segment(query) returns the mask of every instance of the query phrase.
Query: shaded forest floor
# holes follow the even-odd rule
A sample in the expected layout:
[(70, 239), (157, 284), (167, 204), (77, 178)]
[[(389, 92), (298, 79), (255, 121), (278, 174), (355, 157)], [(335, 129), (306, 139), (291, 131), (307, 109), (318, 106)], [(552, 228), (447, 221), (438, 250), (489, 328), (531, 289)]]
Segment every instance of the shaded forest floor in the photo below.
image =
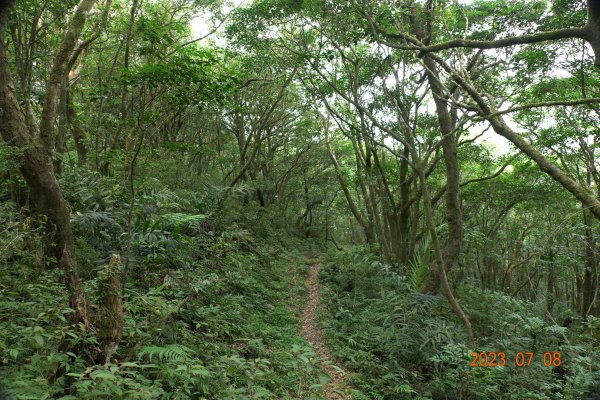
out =
[[(81, 332), (79, 328), (68, 324), (69, 310), (61, 270), (40, 268), (41, 262), (26, 245), (41, 246), (43, 242), (37, 230), (15, 223), (15, 228), (0, 237), (12, 245), (0, 257), (0, 380), (17, 399), (34, 398), (93, 399), (187, 399), (191, 398), (233, 400), (278, 399), (324, 399), (323, 386), (329, 380), (321, 370), (316, 352), (301, 335), (301, 315), (307, 292), (301, 281), (307, 276), (308, 267), (306, 255), (309, 243), (258, 229), (258, 233), (229, 226), (225, 229), (211, 228), (209, 233), (188, 222), (179, 233), (166, 236), (139, 237), (130, 266), (128, 283), (124, 292), (124, 333), (119, 348), (108, 365), (91, 363), (86, 351), (66, 353), (61, 346), (66, 342), (70, 347), (93, 348), (97, 340), (93, 332)], [(91, 232), (89, 240), (77, 242), (87, 290), (95, 303), (97, 288), (96, 269), (105, 263), (104, 254), (122, 247), (120, 243), (103, 241), (96, 246)], [(161, 215), (147, 217), (152, 225), (170, 211), (163, 208)], [(4, 214), (18, 222), (21, 216), (9, 209)], [(55, 380), (47, 379), (59, 369), (68, 372)], [(15, 233), (24, 240), (10, 242)], [(85, 260), (99, 260), (87, 264)]]
[(320, 298), (321, 284), (319, 280), (319, 273), (321, 266), (320, 261), (318, 257), (312, 256), (309, 260), (310, 266), (306, 285), (308, 292), (305, 306), (301, 318), (302, 335), (314, 348), (319, 359), (321, 367), (332, 380), (324, 386), (324, 390), (328, 400), (344, 400), (352, 398), (349, 393), (349, 387), (345, 384), (346, 373), (339, 367), (333, 363), (333, 358), (329, 349), (324, 342), (323, 332), (317, 323), (318, 313), (320, 306)]
[[(69, 310), (61, 271), (42, 267), (43, 232), (41, 226), (21, 215), (15, 208), (0, 204), (0, 243), (6, 244), (0, 259), (0, 380), (17, 399), (60, 398), (64, 400), (93, 399), (200, 399), (211, 400), (302, 399), (306, 400), (333, 399), (383, 399), (544, 398), (577, 400), (586, 398), (597, 353), (588, 333), (597, 325), (567, 330), (543, 320), (545, 305), (513, 299), (502, 293), (461, 286), (456, 292), (478, 328), (479, 351), (505, 350), (512, 358), (517, 351), (536, 351), (538, 358), (529, 368), (470, 368), (464, 333), (442, 296), (423, 295), (417, 281), (385, 263), (360, 245), (340, 251), (326, 251), (320, 241), (302, 239), (273, 228), (269, 220), (243, 224), (197, 214), (200, 207), (173, 192), (149, 190), (144, 196), (145, 208), (158, 211), (138, 217), (144, 221), (135, 227), (133, 252), (124, 295), (124, 333), (116, 354), (107, 365), (91, 363), (87, 352), (64, 352), (62, 345), (85, 349), (96, 346), (96, 335), (68, 324)], [(79, 180), (70, 202), (80, 212), (72, 222), (79, 238), (77, 247), (82, 275), (93, 302), (98, 288), (97, 272), (112, 252), (125, 247), (120, 233), (128, 215), (115, 199), (115, 207), (101, 213), (94, 210), (96, 199), (88, 193), (95, 191), (89, 181)], [(569, 376), (563, 381), (539, 359), (546, 349), (559, 349), (569, 361)], [(99, 228), (105, 229), (107, 238), (97, 239)], [(571, 344), (560, 344), (563, 334), (569, 337)], [(67, 371), (57, 379), (48, 379), (58, 371)]]

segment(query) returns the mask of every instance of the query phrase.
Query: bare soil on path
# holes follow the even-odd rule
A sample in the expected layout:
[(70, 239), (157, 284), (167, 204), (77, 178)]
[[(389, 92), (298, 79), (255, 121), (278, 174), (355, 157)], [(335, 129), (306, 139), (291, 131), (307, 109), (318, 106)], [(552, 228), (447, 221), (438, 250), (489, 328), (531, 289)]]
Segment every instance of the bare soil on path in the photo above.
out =
[(332, 380), (325, 385), (324, 392), (328, 400), (351, 400), (350, 389), (345, 382), (346, 376), (345, 372), (340, 368), (334, 367), (333, 358), (330, 351), (324, 343), (323, 333), (317, 323), (321, 286), (319, 279), (320, 264), (318, 258), (312, 257), (310, 261), (309, 275), (306, 284), (308, 291), (307, 302), (301, 316), (302, 322), (302, 333), (305, 339), (312, 344), (320, 361), (321, 367)]

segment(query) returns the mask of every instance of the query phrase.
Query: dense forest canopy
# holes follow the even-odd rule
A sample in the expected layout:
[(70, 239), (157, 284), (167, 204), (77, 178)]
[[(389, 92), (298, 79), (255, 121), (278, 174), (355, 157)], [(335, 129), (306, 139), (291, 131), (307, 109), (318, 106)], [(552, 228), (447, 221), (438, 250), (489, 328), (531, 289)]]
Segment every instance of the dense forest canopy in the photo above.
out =
[(0, 369), (0, 398), (49, 399), (600, 399), (600, 225), (600, 2), (593, 0), (395, 0), (391, 1), (265, 0), (227, 2), (216, 0), (8, 0), (0, 3)]

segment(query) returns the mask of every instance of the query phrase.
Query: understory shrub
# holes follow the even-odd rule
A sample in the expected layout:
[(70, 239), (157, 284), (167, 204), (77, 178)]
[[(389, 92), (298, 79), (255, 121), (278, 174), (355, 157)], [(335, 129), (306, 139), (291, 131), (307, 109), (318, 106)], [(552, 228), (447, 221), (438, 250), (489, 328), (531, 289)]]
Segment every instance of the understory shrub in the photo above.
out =
[[(470, 317), (475, 329), (477, 349), (468, 348), (464, 330), (442, 296), (427, 295), (416, 291), (410, 278), (382, 263), (364, 248), (355, 247), (349, 251), (330, 253), (321, 275), (327, 307), (322, 319), (327, 339), (335, 354), (352, 373), (351, 382), (357, 391), (356, 398), (387, 399), (583, 399), (593, 381), (595, 366), (593, 362), (600, 355), (597, 343), (590, 333), (599, 322), (591, 317), (586, 324), (566, 328), (546, 319), (543, 306), (515, 299), (502, 293), (462, 287), (458, 290), (459, 300)], [(472, 352), (505, 352), (507, 363), (506, 367), (470, 367)], [(560, 369), (543, 365), (543, 353), (561, 351), (563, 362)], [(518, 367), (514, 363), (517, 352), (534, 352), (534, 357), (530, 366)]]

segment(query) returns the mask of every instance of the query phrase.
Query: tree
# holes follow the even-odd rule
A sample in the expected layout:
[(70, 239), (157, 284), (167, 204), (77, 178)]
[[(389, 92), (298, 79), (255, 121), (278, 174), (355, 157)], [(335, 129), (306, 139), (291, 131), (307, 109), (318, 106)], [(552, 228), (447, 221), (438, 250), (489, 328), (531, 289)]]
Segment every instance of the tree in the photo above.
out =
[[(492, 98), (486, 99), (481, 90), (476, 87), (469, 75), (452, 66), (441, 57), (431, 52), (456, 47), (489, 48), (503, 47), (563, 38), (580, 38), (595, 41), (598, 30), (593, 26), (597, 26), (598, 6), (595, 1), (588, 1), (588, 22), (583, 28), (567, 28), (539, 34), (489, 42), (451, 41), (437, 47), (429, 47), (417, 37), (402, 33), (392, 33), (382, 29), (380, 25), (367, 12), (365, 15), (379, 41), (394, 48), (422, 51), (421, 56), (425, 55), (435, 61), (465, 93), (469, 95), (473, 103), (469, 109), (475, 112), (488, 121), (496, 133), (506, 138), (536, 163), (543, 172), (547, 173), (587, 207), (596, 217), (600, 219), (600, 201), (594, 196), (589, 193), (587, 189), (564, 173), (558, 166), (527, 141), (506, 122), (502, 115), (507, 112), (499, 110), (496, 101)], [(597, 99), (584, 99), (582, 103), (597, 102)], [(523, 105), (518, 109), (534, 107), (537, 105)], [(430, 18), (434, 17), (429, 10)], [(565, 104), (579, 104), (568, 102)], [(546, 104), (537, 104), (541, 106)]]
[(37, 210), (46, 217), (49, 229), (53, 234), (49, 254), (54, 257), (64, 272), (67, 289), (69, 293), (69, 305), (74, 310), (73, 323), (82, 323), (85, 327), (90, 327), (88, 303), (77, 269), (73, 233), (70, 220), (70, 212), (54, 173), (52, 159), (52, 154), (54, 147), (54, 127), (59, 95), (70, 57), (81, 34), (89, 12), (95, 4), (95, 0), (82, 0), (71, 15), (71, 20), (52, 62), (52, 66), (46, 87), (41, 117), (39, 123), (39, 136), (30, 130), (26, 122), (27, 118), (21, 110), (12, 78), (4, 33), (6, 29), (14, 2), (5, 3), (0, 10), (0, 108), (3, 114), (0, 123), (0, 131), (5, 142), (21, 150), (20, 161), (20, 169), (28, 185), (31, 197)]

